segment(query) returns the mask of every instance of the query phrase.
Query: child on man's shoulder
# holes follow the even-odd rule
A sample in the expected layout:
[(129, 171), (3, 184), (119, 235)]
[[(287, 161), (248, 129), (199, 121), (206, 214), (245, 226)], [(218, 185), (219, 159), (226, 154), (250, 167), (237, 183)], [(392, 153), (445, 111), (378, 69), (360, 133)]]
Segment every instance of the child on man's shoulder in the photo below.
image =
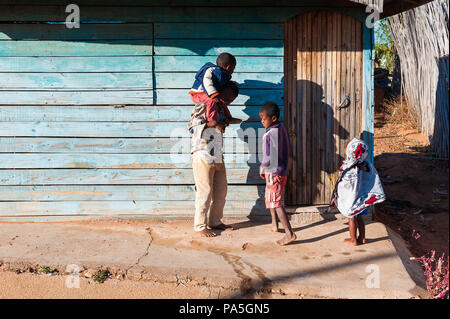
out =
[(221, 93), (223, 89), (230, 81), (236, 65), (236, 58), (232, 55), (228, 53), (221, 53), (216, 60), (216, 65), (209, 62), (202, 66), (196, 74), (194, 83), (189, 93), (193, 102), (196, 103), (204, 103), (206, 106), (205, 117), (208, 122), (214, 121), (217, 122), (226, 122), (232, 118), (231, 114), (225, 102), (221, 100)]

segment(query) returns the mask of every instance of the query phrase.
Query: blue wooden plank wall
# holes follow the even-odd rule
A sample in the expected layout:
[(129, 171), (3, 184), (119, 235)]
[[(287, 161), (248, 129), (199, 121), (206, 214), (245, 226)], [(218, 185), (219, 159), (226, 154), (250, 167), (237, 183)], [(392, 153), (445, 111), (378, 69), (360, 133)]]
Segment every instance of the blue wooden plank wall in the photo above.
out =
[(373, 29), (370, 29), (363, 25), (363, 31), (364, 53), (363, 64), (364, 86), (363, 94), (364, 104), (364, 141), (369, 145), (370, 158), (373, 163), (374, 157), (374, 151), (373, 153), (374, 142), (373, 138), (374, 134), (374, 83), (373, 79), (374, 75), (374, 61), (375, 57), (374, 40), (374, 34)]
[[(243, 130), (249, 128), (262, 129), (258, 115), (259, 106), (269, 99), (283, 105), (283, 16), (287, 15), (289, 8), (275, 10), (259, 9), (261, 16), (251, 8), (239, 8), (234, 18), (226, 18), (222, 11), (215, 16), (203, 8), (189, 8), (173, 10), (169, 8), (151, 9), (102, 7), (96, 18), (104, 23), (96, 23), (89, 15), (81, 20), (95, 23), (83, 23), (80, 29), (67, 29), (64, 25), (43, 23), (50, 17), (61, 16), (57, 21), (65, 21), (59, 7), (10, 7), (0, 12), (0, 21), (38, 21), (42, 23), (0, 23), (0, 220), (17, 220), (24, 218), (47, 220), (64, 216), (72, 218), (112, 215), (194, 215), (193, 176), (190, 168), (189, 137), (185, 129), (192, 107), (188, 94), (195, 72), (204, 62), (214, 62), (219, 53), (229, 52), (237, 56), (237, 66), (232, 78), (239, 83), (241, 94), (230, 108), (233, 115), (246, 121), (228, 129), (225, 137), (225, 159), (228, 169), (229, 190), (225, 213), (230, 215), (266, 214), (262, 199), (264, 187), (257, 170), (258, 137), (244, 138)], [(186, 10), (198, 15), (186, 15)]]

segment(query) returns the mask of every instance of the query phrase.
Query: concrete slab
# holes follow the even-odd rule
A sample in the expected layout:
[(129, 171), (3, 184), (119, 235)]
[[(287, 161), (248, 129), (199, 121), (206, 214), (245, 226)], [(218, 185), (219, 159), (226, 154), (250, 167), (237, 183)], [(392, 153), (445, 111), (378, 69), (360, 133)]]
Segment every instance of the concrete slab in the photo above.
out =
[(307, 224), (293, 223), (298, 239), (292, 245), (280, 247), (274, 242), (284, 234), (268, 232), (268, 225), (248, 220), (229, 220), (235, 227), (234, 231), (220, 233), (216, 238), (202, 238), (193, 233), (192, 221), (131, 221), (117, 220), (53, 223), (0, 223), (0, 261), (2, 270), (34, 271), (40, 266), (51, 266), (63, 274), (68, 264), (78, 265), (82, 274), (88, 269), (109, 268), (113, 278), (172, 283), (196, 286), (201, 285), (233, 291), (228, 297), (246, 297), (251, 298), (270, 297), (273, 292), (296, 297), (357, 298), (414, 298), (421, 292), (406, 271), (383, 224), (368, 221), (367, 230), (368, 244), (351, 248), (344, 244), (343, 239), (347, 237), (347, 225), (344, 219), (326, 219)]

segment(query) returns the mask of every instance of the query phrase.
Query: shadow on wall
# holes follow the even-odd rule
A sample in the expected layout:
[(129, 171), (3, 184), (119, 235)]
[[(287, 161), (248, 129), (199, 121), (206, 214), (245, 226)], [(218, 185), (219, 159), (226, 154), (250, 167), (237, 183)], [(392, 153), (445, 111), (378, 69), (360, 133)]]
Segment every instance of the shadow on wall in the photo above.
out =
[[(259, 181), (264, 184), (264, 180), (259, 177), (259, 167), (262, 154), (262, 140), (265, 130), (260, 121), (259, 110), (265, 101), (277, 101), (281, 110), (280, 120), (284, 121), (284, 105), (280, 104), (277, 97), (273, 96), (273, 90), (268, 90), (262, 97), (261, 95), (255, 96), (250, 92), (244, 106), (243, 112), (248, 116), (248, 120), (240, 124), (241, 134), (237, 137), (246, 144), (246, 149), (248, 149), (248, 163), (249, 170), (247, 174), (246, 183), (249, 184), (255, 184), (255, 181)], [(265, 185), (257, 184), (258, 197), (249, 213), (248, 217), (251, 221), (256, 216), (267, 215), (268, 213), (265, 208), (264, 197)], [(239, 87), (254, 87), (283, 90), (283, 77), (279, 83), (256, 80), (245, 80), (241, 83), (238, 83)], [(248, 128), (253, 128), (254, 135), (252, 136), (245, 134)]]
[(436, 90), (435, 119), (433, 135), (431, 139), (431, 146), (432, 150), (438, 157), (445, 158), (449, 158), (449, 55), (437, 59), (437, 63), (439, 72), (439, 76)]
[[(336, 112), (347, 112), (345, 108), (340, 111), (336, 111), (336, 106), (332, 106), (324, 102), (324, 89), (319, 85), (311, 81), (300, 80), (296, 82), (299, 89), (299, 102), (297, 106), (296, 114), (291, 113), (291, 117), (299, 116), (298, 127), (290, 127), (286, 120), (283, 124), (289, 129), (296, 132), (296, 137), (291, 137), (291, 154), (294, 149), (293, 144), (297, 144), (299, 148), (291, 157), (296, 161), (297, 169), (296, 177), (291, 174), (290, 180), (291, 184), (287, 186), (286, 192), (291, 192), (295, 190), (291, 183), (296, 183), (300, 196), (293, 195), (294, 201), (286, 202), (287, 205), (310, 205), (315, 197), (322, 196), (324, 203), (330, 200), (324, 195), (323, 174), (327, 179), (336, 174), (344, 158), (344, 152), (347, 142), (355, 136), (350, 136), (348, 128), (340, 124), (338, 113), (335, 119)], [(256, 150), (254, 142), (249, 140), (248, 136), (242, 135), (238, 138), (248, 144), (249, 153), (247, 184), (254, 184), (259, 177), (259, 168), (262, 136), (264, 132), (263, 126), (259, 121), (259, 105), (254, 101), (261, 101), (261, 96), (255, 97), (250, 95), (243, 110), (250, 119), (240, 124), (240, 128), (244, 131), (250, 127), (255, 128), (258, 133), (256, 137), (258, 144)], [(248, 216), (251, 220), (254, 216), (268, 215), (264, 203), (264, 185), (258, 185), (258, 198), (255, 202)], [(285, 119), (284, 105), (279, 105), (282, 110), (282, 120)], [(275, 88), (283, 89), (283, 82), (276, 84)], [(268, 86), (268, 83), (254, 83), (255, 86)], [(270, 101), (274, 98), (267, 94), (265, 101)], [(329, 185), (330, 189), (326, 193), (331, 195), (333, 185)], [(335, 145), (334, 136), (336, 134), (339, 145)], [(296, 138), (302, 139), (296, 143)], [(366, 136), (362, 132), (360, 137)], [(305, 114), (305, 119), (301, 118)], [(306, 136), (302, 137), (304, 132)]]
[(291, 123), (297, 123), (294, 128), (290, 128), (296, 135), (291, 137), (292, 153), (292, 158), (297, 160), (291, 166), (291, 171), (293, 167), (297, 173), (290, 172), (290, 176), (288, 180), (287, 190), (290, 194), (287, 204), (292, 205), (310, 205), (316, 203), (328, 203), (332, 192), (333, 182), (337, 176), (337, 172), (344, 158), (344, 149), (347, 143), (351, 138), (348, 125), (341, 124), (340, 117), (343, 112), (349, 112), (350, 108), (354, 106), (354, 101), (350, 101), (349, 105), (337, 111), (337, 107), (341, 101), (337, 101), (337, 105), (329, 105), (326, 100), (324, 89), (321, 85), (309, 80), (297, 80), (297, 101), (296, 106), (292, 108), (290, 115)]

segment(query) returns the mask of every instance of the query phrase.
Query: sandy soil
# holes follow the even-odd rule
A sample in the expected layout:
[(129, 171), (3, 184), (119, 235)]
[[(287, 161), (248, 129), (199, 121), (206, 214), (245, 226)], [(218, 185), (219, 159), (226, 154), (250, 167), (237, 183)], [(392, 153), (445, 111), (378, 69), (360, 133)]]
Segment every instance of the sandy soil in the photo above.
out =
[(68, 288), (66, 285), (66, 276), (37, 274), (26, 273), (16, 274), (8, 271), (0, 272), (0, 299), (73, 299), (97, 299), (114, 298), (149, 299), (162, 299), (175, 298), (188, 299), (194, 296), (201, 298), (216, 298), (226, 295), (225, 292), (207, 287), (189, 287), (181, 285), (146, 282), (125, 281), (110, 279), (102, 283), (97, 283), (92, 280), (84, 278), (80, 278), (80, 283), (79, 288)]
[(449, 254), (449, 200), (448, 196), (449, 180), (449, 172), (448, 161), (431, 159), (429, 155), (429, 143), (427, 137), (418, 132), (417, 129), (387, 122), (382, 114), (377, 114), (375, 122), (375, 134), (374, 138), (375, 150), (375, 165), (381, 177), (387, 196), (387, 201), (377, 206), (377, 219), (384, 223), (400, 235), (405, 241), (414, 256), (420, 257), (434, 249), (439, 255), (443, 253)]

